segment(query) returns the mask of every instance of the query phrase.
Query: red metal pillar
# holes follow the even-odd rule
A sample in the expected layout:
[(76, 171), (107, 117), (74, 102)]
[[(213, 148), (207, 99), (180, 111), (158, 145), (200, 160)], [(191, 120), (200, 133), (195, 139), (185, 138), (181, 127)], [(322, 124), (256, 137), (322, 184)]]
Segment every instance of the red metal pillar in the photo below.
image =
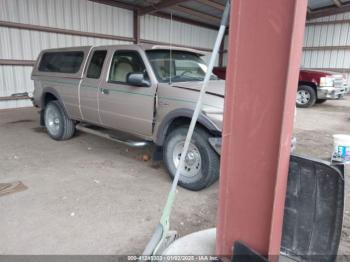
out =
[(227, 74), (221, 167), (218, 219), (217, 224), (217, 254), (226, 255), (232, 254), (232, 248), (235, 241), (240, 240), (262, 254), (271, 256), (279, 254), (290, 151), (290, 145), (293, 122), (297, 85), (305, 23), (307, 0), (236, 0), (232, 1), (229, 37), (228, 67)]

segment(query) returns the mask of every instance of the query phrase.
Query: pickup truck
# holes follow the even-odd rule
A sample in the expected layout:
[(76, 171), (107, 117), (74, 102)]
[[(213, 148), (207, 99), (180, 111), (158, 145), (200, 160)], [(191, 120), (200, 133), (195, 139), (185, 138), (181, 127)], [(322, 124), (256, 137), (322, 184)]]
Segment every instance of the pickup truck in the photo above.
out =
[[(343, 75), (338, 73), (318, 71), (312, 70), (301, 69), (299, 75), (299, 80), (297, 93), (296, 100), (296, 106), (300, 108), (307, 108), (312, 106), (316, 103), (323, 103), (328, 100), (333, 99), (340, 99), (349, 92), (346, 79)], [(221, 79), (226, 79), (226, 67), (217, 67), (212, 71)]]
[[(40, 53), (32, 72), (32, 78), (34, 82), (33, 105), (39, 108), (41, 125), (46, 127), (49, 136), (56, 140), (64, 140), (72, 138), (77, 130), (97, 135), (132, 146), (143, 146), (151, 142), (155, 144), (163, 159), (169, 174), (173, 178), (180, 158), (187, 131), (207, 68), (201, 57), (203, 53), (193, 49), (140, 44), (142, 45), (89, 46), (45, 50)], [(219, 178), (219, 167), (225, 86), (225, 82), (213, 76), (207, 89), (202, 108), (180, 178), (179, 185), (191, 190), (200, 190), (213, 184)]]

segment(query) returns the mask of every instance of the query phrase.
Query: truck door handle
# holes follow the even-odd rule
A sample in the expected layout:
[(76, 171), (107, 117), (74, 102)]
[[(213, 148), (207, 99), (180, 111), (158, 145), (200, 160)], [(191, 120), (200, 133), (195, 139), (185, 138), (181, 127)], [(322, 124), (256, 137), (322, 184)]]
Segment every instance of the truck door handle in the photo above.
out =
[(101, 92), (103, 94), (108, 95), (109, 94), (109, 90), (107, 89), (103, 89), (102, 87)]

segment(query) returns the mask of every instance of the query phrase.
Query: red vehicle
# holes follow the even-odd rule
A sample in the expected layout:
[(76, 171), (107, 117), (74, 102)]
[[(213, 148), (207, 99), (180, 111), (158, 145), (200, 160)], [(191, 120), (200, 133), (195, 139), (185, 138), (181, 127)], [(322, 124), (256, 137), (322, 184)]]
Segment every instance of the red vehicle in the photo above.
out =
[[(339, 99), (343, 97), (349, 90), (346, 79), (344, 76), (338, 73), (326, 72), (310, 70), (301, 69), (299, 76), (299, 83), (296, 100), (296, 106), (299, 107), (304, 108), (313, 106), (316, 103), (322, 103), (329, 99)], [(226, 79), (226, 67), (216, 67), (212, 72), (216, 75), (221, 79)]]

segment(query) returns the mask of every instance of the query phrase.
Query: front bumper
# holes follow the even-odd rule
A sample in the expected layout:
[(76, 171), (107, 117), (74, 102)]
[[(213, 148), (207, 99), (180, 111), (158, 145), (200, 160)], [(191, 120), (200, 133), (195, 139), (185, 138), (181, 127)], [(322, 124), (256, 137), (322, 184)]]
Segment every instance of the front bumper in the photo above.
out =
[[(220, 155), (221, 155), (222, 139), (221, 137), (211, 137), (208, 139), (209, 143), (216, 152)], [(297, 142), (296, 137), (292, 137), (291, 144), (291, 154), (295, 150)]]
[(349, 88), (348, 86), (344, 86), (342, 87), (318, 87), (317, 90), (317, 98), (320, 99), (339, 99), (349, 92)]
[(220, 137), (210, 137), (208, 140), (209, 143), (216, 152), (220, 155), (221, 155), (222, 138)]

